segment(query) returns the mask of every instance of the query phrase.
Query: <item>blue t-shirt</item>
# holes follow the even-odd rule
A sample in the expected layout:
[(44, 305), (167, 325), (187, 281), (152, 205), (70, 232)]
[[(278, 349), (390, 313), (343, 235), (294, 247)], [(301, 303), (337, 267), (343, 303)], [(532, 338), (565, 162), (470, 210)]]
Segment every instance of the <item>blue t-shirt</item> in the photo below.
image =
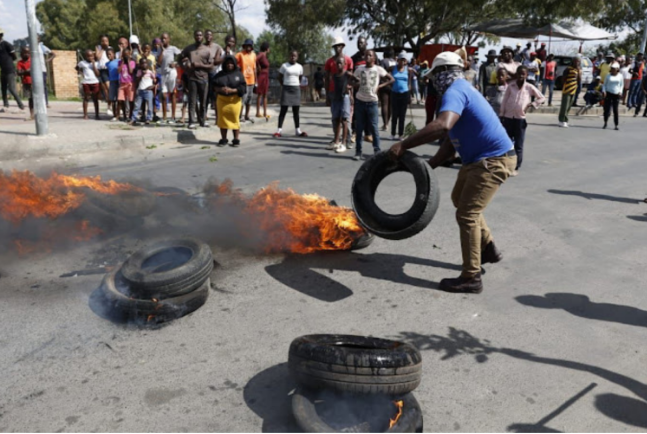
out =
[(119, 81), (119, 59), (115, 59), (111, 61), (109, 61), (106, 65), (106, 67), (108, 71), (110, 81)]
[(404, 71), (400, 72), (397, 66), (395, 66), (392, 71), (391, 74), (396, 81), (392, 84), (392, 92), (397, 93), (405, 93), (409, 91), (409, 84), (408, 86), (409, 78), (409, 68), (407, 67), (404, 68)]
[(450, 138), (454, 147), (461, 157), (463, 164), (468, 164), (480, 161), (487, 158), (500, 156), (513, 149), (513, 145), (497, 115), (483, 95), (464, 79), (457, 79), (449, 88), (442, 97), (440, 112), (451, 111), (461, 116), (449, 133)]

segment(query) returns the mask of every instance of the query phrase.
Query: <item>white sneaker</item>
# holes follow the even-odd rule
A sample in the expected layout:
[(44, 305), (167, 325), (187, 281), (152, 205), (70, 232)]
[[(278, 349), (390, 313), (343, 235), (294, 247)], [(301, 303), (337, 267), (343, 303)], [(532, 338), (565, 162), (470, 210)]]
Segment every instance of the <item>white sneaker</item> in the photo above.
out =
[(118, 122), (119, 120), (118, 118), (114, 117), (111, 119), (111, 122)]
[(324, 149), (329, 150), (334, 150), (341, 145), (340, 143), (336, 142), (330, 142), (328, 146)]
[(564, 122), (563, 125), (564, 128), (568, 128), (569, 126), (567, 122)]
[(339, 144), (335, 149), (335, 153), (343, 153), (347, 151), (347, 149), (345, 145), (343, 144)]
[(112, 110), (108, 108), (106, 112), (106, 113), (109, 117), (113, 117), (114, 115)]

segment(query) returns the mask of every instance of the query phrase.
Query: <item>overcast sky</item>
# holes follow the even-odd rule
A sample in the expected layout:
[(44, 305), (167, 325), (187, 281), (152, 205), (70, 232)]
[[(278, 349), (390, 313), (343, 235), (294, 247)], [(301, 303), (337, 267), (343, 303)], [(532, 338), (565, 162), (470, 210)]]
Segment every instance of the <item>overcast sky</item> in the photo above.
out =
[[(0, 0), (0, 26), (4, 31), (6, 40), (11, 41), (22, 38), (27, 36), (25, 0)], [(269, 29), (265, 22), (265, 8), (263, 0), (240, 0), (241, 4), (247, 8), (237, 14), (237, 22), (246, 28), (256, 37), (264, 30)], [(578, 42), (557, 42), (552, 45), (552, 50), (557, 54), (575, 54), (579, 46)], [(341, 35), (347, 44), (346, 54), (351, 54), (355, 52), (356, 42), (349, 40), (346, 34), (342, 34), (341, 29), (330, 31), (333, 36)], [(525, 41), (503, 38), (502, 43), (492, 47), (488, 47), (484, 50), (480, 50), (481, 61), (489, 48), (500, 49), (504, 44), (513, 46), (520, 42), (525, 44)], [(591, 46), (596, 46), (598, 43), (588, 43), (584, 45), (584, 50)], [(369, 38), (369, 47), (373, 44)], [(540, 38), (546, 41), (547, 38)]]

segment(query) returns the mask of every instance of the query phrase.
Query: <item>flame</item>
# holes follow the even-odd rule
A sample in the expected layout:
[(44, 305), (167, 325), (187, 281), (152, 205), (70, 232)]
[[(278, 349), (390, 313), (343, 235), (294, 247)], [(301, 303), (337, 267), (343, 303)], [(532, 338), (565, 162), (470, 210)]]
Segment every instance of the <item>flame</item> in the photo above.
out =
[(0, 171), (0, 217), (15, 224), (19, 223), (28, 217), (55, 219), (79, 207), (85, 199), (85, 195), (77, 189), (84, 187), (105, 194), (113, 195), (128, 191), (139, 191), (139, 188), (129, 184), (121, 184), (111, 180), (106, 182), (102, 181), (99, 176), (91, 177), (77, 177), (61, 175), (54, 172), (47, 179), (39, 177), (28, 171), (13, 171), (8, 176)]
[(401, 400), (397, 401), (393, 401), (393, 403), (396, 407), (398, 410), (398, 412), (394, 418), (390, 419), (389, 428), (389, 429), (396, 425), (403, 413), (403, 402), (404, 401)]
[(299, 195), (290, 189), (279, 189), (277, 181), (251, 195), (245, 195), (240, 190), (234, 189), (231, 181), (228, 180), (214, 187), (217, 202), (223, 200), (233, 202), (242, 208), (243, 214), (252, 220), (244, 223), (245, 227), (240, 229), (243, 234), (248, 234), (251, 229), (259, 231), (263, 236), (262, 244), (266, 253), (285, 252), (304, 254), (326, 250), (349, 250), (354, 241), (366, 234), (352, 209), (330, 204), (327, 199), (316, 194)]

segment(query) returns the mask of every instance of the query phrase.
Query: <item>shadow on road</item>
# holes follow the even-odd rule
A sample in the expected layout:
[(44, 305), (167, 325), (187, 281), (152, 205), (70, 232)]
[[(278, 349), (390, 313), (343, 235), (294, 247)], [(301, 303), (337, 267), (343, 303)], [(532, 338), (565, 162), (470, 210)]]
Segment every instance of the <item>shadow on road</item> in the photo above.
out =
[[(581, 372), (586, 372), (624, 388), (641, 399), (628, 398), (615, 395), (610, 396), (604, 394), (596, 396), (596, 406), (600, 412), (613, 419), (623, 423), (645, 427), (647, 403), (647, 385), (639, 381), (616, 372), (589, 364), (554, 358), (544, 357), (520, 350), (502, 347), (495, 347), (489, 340), (481, 340), (465, 331), (450, 327), (448, 336), (434, 335), (426, 335), (413, 332), (402, 332), (393, 338), (413, 344), (421, 350), (430, 350), (442, 354), (441, 360), (447, 360), (462, 355), (469, 355), (474, 356), (476, 363), (486, 363), (492, 354), (500, 354), (524, 361), (549, 365)], [(509, 429), (533, 426), (533, 424), (512, 424)]]
[[(361, 254), (350, 252), (326, 252), (314, 255), (300, 256), (288, 256), (279, 264), (270, 265), (266, 267), (266, 272), (275, 279), (299, 292), (322, 301), (331, 302), (339, 301), (352, 295), (353, 290), (331, 278), (335, 271), (349, 271), (356, 272), (365, 277), (428, 289), (438, 289), (438, 282), (408, 276), (404, 271), (405, 264), (409, 264), (443, 268), (460, 271), (462, 266), (428, 259), (424, 259), (410, 256), (378, 253), (366, 254)], [(319, 272), (314, 269), (327, 270)]]
[(590, 200), (594, 199), (611, 201), (625, 203), (637, 204), (641, 202), (640, 200), (631, 198), (626, 198), (594, 193), (588, 193), (580, 191), (570, 190), (561, 190), (549, 189), (548, 192), (550, 193), (564, 195), (579, 196)]
[(287, 363), (282, 363), (264, 370), (252, 377), (244, 388), (243, 395), (246, 405), (258, 416), (263, 419), (262, 432), (300, 432), (298, 427), (292, 415), (291, 406), (291, 391), (296, 388), (296, 384), (289, 375)]
[(548, 293), (543, 296), (527, 295), (515, 297), (519, 303), (529, 306), (547, 309), (562, 309), (572, 314), (583, 318), (590, 319), (613, 322), (634, 326), (647, 327), (647, 311), (630, 306), (607, 303), (597, 303), (590, 301), (589, 297), (584, 295), (568, 293)]
[(647, 213), (642, 216), (632, 216), (630, 215), (626, 217), (632, 220), (643, 222), (647, 222)]

